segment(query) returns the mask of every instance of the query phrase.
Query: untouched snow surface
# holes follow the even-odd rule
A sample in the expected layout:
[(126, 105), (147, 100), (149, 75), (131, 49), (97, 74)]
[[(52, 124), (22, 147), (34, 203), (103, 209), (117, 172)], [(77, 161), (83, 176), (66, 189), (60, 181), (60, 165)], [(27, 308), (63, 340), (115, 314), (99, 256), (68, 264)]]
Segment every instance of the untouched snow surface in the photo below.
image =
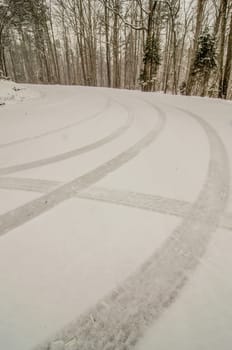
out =
[(231, 272), (232, 260), (232, 193), (231, 189), (232, 139), (232, 105), (214, 100), (99, 88), (16, 85), (10, 82), (0, 82), (0, 101), (7, 102), (0, 109), (0, 350), (48, 350), (171, 350), (230, 350), (232, 342), (232, 304), (231, 300), (232, 286)]

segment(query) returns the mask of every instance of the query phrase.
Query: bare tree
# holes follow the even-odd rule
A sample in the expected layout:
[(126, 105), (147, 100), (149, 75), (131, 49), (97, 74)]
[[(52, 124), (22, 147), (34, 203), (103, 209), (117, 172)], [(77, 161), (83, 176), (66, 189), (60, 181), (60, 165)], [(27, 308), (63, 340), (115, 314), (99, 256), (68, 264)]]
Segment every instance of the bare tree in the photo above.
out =
[[(225, 98), (230, 96), (229, 89), (231, 85), (231, 51), (232, 21), (231, 16), (232, 0), (0, 0), (0, 72), (18, 81), (88, 85), (135, 89), (140, 87), (144, 92), (162, 90), (166, 92), (216, 96)], [(216, 48), (218, 69), (214, 70), (212, 56), (207, 65), (199, 61), (206, 53), (200, 52), (205, 28), (209, 28), (207, 52), (213, 55)]]

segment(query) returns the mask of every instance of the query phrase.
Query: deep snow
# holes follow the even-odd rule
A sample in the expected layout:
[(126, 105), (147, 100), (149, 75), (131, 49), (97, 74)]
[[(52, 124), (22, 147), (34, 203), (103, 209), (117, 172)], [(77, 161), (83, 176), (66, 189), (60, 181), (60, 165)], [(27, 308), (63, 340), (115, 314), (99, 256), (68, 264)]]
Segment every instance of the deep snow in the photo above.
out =
[[(232, 161), (231, 138), (232, 105), (215, 100), (96, 88), (49, 86), (23, 86), (24, 101), (13, 94), (10, 103), (0, 107), (0, 343), (3, 350), (28, 350), (44, 342), (47, 338), (51, 340), (52, 349), (90, 349), (90, 343), (95, 350), (111, 349), (166, 349), (229, 350), (231, 346), (232, 303), (230, 299), (232, 288), (231, 273), (232, 259), (230, 254), (232, 221), (228, 216), (228, 230), (222, 229), (225, 212), (232, 212), (231, 180), (230, 173)], [(2, 82), (0, 90), (0, 97), (8, 102), (13, 82)], [(168, 300), (157, 302), (156, 295), (165, 286)], [(104, 310), (99, 312), (95, 305), (103, 299)], [(181, 245), (173, 241), (183, 230)], [(205, 252), (197, 251), (197, 243), (205, 247)], [(90, 336), (81, 334), (85, 326)], [(100, 326), (100, 319), (105, 325), (105, 332)], [(116, 300), (112, 296), (112, 290), (116, 290)], [(181, 288), (177, 281), (182, 274)], [(148, 260), (149, 265), (141, 267)]]

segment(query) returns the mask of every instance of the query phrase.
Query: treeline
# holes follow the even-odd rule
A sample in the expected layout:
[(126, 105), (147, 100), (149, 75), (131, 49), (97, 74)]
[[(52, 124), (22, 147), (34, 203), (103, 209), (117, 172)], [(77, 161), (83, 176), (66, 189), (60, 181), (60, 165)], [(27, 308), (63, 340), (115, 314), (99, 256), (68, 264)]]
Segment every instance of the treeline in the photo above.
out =
[(140, 88), (145, 91), (159, 91), (225, 98), (232, 98), (232, 0), (0, 0), (0, 75), (9, 77), (17, 82), (73, 84), (133, 89)]

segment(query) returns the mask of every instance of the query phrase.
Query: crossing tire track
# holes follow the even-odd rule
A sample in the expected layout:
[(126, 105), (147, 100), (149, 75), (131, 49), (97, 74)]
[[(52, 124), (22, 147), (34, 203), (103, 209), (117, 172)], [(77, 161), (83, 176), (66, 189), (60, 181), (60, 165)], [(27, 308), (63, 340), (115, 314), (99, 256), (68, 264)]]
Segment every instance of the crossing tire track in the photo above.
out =
[(71, 342), (75, 350), (127, 350), (132, 349), (144, 332), (176, 299), (205, 252), (213, 232), (217, 229), (222, 215), (226, 207), (228, 197), (230, 177), (228, 158), (223, 144), (213, 128), (199, 116), (187, 110), (179, 109), (197, 121), (203, 128), (209, 141), (210, 149), (210, 158), (206, 180), (201, 191), (191, 210), (183, 221), (164, 243), (162, 247), (152, 255), (135, 274), (126, 280), (123, 284), (77, 320), (62, 330), (51, 340), (35, 348), (41, 350), (48, 349), (58, 343), (65, 348)]
[[(185, 217), (191, 209), (192, 204), (186, 201), (163, 197), (155, 195), (141, 193), (122, 190), (109, 189), (98, 187), (92, 187), (74, 195), (75, 197), (94, 201), (123, 206), (169, 215), (180, 217)], [(47, 193), (64, 184), (64, 183), (56, 181), (35, 179), (26, 178), (0, 177), (0, 189), (28, 191), (28, 192)], [(228, 230), (232, 230), (232, 213), (226, 213), (222, 215), (221, 220), (220, 227)]]
[[(96, 187), (92, 187), (78, 194), (78, 198), (88, 199), (98, 201), (120, 205), (139, 209), (143, 209), (149, 211), (157, 212), (169, 215), (181, 216), (185, 216), (191, 208), (191, 203), (184, 201), (169, 198), (165, 198), (160, 196), (129, 191), (124, 191), (108, 189)], [(0, 185), (1, 188), (1, 182)]]

